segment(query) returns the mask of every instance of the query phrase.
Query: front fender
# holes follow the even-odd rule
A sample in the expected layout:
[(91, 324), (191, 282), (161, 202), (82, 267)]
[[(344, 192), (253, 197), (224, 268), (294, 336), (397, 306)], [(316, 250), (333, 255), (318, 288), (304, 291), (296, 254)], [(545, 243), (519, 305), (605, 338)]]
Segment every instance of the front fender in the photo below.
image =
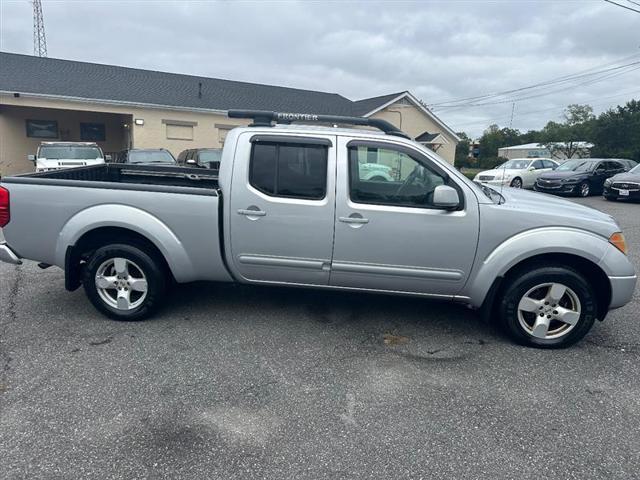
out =
[(84, 234), (101, 227), (118, 227), (133, 231), (145, 237), (155, 245), (163, 255), (177, 281), (186, 281), (192, 276), (194, 269), (191, 261), (180, 240), (169, 227), (156, 217), (145, 211), (134, 207), (120, 204), (104, 204), (85, 209), (72, 216), (64, 225), (58, 237), (55, 252), (56, 265), (61, 266), (65, 264), (65, 257), (68, 247), (75, 245)]
[(508, 239), (493, 249), (484, 258), (480, 258), (475, 267), (465, 290), (465, 295), (470, 297), (472, 305), (477, 307), (481, 306), (495, 279), (501, 277), (514, 266), (529, 258), (545, 254), (568, 254), (577, 256), (589, 261), (598, 266), (610, 277), (621, 276), (634, 276), (634, 269), (626, 256), (601, 236), (582, 230), (563, 227), (545, 227), (522, 232)]

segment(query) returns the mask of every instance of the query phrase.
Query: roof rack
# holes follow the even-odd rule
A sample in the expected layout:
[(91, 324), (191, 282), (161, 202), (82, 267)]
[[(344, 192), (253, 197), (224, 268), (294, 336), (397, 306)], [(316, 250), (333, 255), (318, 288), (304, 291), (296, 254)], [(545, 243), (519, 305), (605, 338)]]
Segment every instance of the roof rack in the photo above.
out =
[(255, 110), (228, 110), (228, 117), (233, 118), (244, 118), (253, 119), (253, 123), (248, 126), (255, 127), (273, 126), (273, 122), (278, 123), (290, 124), (294, 122), (344, 124), (368, 126), (376, 128), (389, 135), (393, 135), (409, 139), (411, 137), (386, 120), (374, 118), (360, 117), (325, 115), (298, 113), (290, 113)]

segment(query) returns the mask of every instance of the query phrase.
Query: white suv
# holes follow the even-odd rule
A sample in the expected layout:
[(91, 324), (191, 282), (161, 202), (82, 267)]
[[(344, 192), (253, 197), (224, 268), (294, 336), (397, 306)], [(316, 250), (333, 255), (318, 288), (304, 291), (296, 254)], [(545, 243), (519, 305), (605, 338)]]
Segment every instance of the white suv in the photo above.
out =
[[(39, 172), (84, 166), (91, 166), (105, 163), (105, 157), (101, 149), (96, 143), (88, 142), (42, 142), (38, 148), (36, 155), (28, 155), (28, 160), (35, 162), (35, 171)], [(106, 160), (110, 160), (109, 155)]]

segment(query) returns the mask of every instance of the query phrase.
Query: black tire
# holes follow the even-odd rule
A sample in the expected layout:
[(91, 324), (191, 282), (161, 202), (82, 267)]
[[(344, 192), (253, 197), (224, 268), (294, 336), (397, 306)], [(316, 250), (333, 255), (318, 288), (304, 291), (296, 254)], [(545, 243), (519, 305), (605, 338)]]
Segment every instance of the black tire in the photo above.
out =
[[(166, 292), (169, 281), (169, 276), (161, 259), (156, 258), (156, 256), (143, 251), (141, 247), (127, 244), (110, 244), (96, 250), (89, 259), (83, 271), (83, 285), (87, 296), (96, 309), (112, 319), (123, 321), (136, 321), (145, 319), (155, 312), (160, 305)], [(147, 284), (145, 297), (139, 305), (129, 310), (121, 310), (110, 305), (100, 297), (96, 283), (96, 275), (98, 270), (104, 263), (113, 258), (123, 258), (134, 263), (146, 279)]]
[[(497, 311), (501, 325), (506, 333), (518, 343), (527, 346), (539, 348), (563, 348), (574, 344), (583, 338), (593, 326), (598, 311), (597, 298), (584, 276), (570, 267), (562, 266), (538, 266), (533, 269), (514, 276), (506, 285), (500, 298)], [(559, 283), (569, 288), (577, 297), (580, 303), (580, 316), (575, 325), (564, 334), (555, 338), (537, 338), (521, 324), (518, 308), (521, 299), (532, 289), (539, 285), (547, 284), (549, 283)], [(556, 326), (565, 328), (561, 322), (554, 321)], [(537, 318), (537, 311), (533, 318)]]
[(585, 198), (591, 195), (591, 188), (589, 182), (584, 181), (578, 185), (577, 190), (576, 192), (578, 196)]
[(516, 177), (511, 181), (510, 186), (513, 188), (523, 189), (523, 183), (521, 178), (520, 177)]
[(613, 196), (603, 195), (603, 198), (608, 201), (616, 201), (617, 199), (617, 198)]

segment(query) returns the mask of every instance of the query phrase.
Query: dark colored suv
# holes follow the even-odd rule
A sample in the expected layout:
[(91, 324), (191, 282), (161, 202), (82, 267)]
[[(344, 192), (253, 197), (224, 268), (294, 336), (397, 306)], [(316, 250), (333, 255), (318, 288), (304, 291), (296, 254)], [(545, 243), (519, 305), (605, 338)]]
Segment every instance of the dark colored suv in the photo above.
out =
[(178, 164), (182, 166), (188, 166), (218, 170), (220, 166), (220, 161), (222, 153), (222, 149), (206, 148), (202, 148), (198, 149), (193, 149), (185, 150), (178, 155)]
[(545, 173), (539, 176), (534, 186), (534, 190), (546, 193), (559, 194), (571, 194), (583, 197), (602, 192), (605, 180), (617, 174), (627, 170), (622, 162), (612, 159), (589, 159), (571, 159), (562, 164), (552, 172)]

